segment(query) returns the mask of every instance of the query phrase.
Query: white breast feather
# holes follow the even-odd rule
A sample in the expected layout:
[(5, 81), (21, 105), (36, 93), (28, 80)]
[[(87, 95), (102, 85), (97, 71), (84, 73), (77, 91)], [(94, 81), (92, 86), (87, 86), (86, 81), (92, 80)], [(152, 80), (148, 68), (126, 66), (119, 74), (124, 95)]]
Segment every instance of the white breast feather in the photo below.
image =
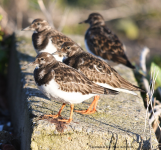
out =
[(44, 52), (53, 53), (57, 51), (57, 49), (53, 44), (50, 38), (48, 44), (45, 48), (46, 49), (44, 49), (39, 52)]
[[(40, 51), (38, 51), (37, 49), (35, 49), (35, 47), (34, 48), (36, 52), (38, 54), (38, 53), (47, 52), (51, 54), (52, 53), (56, 52), (57, 51), (57, 48), (54, 46), (50, 38), (47, 46), (45, 47), (46, 48)], [(59, 57), (58, 55), (53, 55), (57, 61), (61, 61), (62, 62), (63, 61), (63, 57)], [(32, 44), (33, 44), (33, 43)], [(34, 45), (33, 45), (34, 46)]]
[(85, 41), (85, 46), (88, 52), (94, 55), (89, 48), (87, 42), (86, 38)]
[(68, 103), (73, 104), (80, 103), (96, 95), (96, 94), (81, 95), (83, 94), (79, 92), (66, 92), (59, 89), (59, 85), (54, 81), (56, 80), (52, 80), (48, 83), (50, 84), (39, 86), (38, 87), (42, 92), (44, 94), (48, 97), (51, 98), (57, 98), (54, 100), (56, 100), (63, 103)]

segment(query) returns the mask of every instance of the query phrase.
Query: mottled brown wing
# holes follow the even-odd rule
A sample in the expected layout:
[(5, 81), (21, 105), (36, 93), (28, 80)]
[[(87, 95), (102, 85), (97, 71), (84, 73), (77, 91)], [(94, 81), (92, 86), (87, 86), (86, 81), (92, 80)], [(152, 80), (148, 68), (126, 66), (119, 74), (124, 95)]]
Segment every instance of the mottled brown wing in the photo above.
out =
[(79, 70), (89, 79), (93, 81), (94, 82), (105, 83), (110, 85), (114, 87), (121, 87), (121, 85), (116, 79), (115, 81), (115, 76), (113, 76), (113, 72), (114, 70), (106, 63), (98, 58), (95, 58), (95, 56), (88, 54), (86, 56), (85, 52), (84, 54), (76, 58), (76, 62), (74, 68), (78, 69)]
[(141, 90), (137, 87), (133, 85), (120, 76), (117, 72), (117, 71), (110, 67), (107, 63), (96, 57), (88, 53), (85, 52), (80, 55), (78, 56), (80, 57), (75, 58), (75, 65), (74, 63), (73, 67), (79, 70), (89, 79), (94, 82), (105, 83), (113, 87), (118, 88), (128, 89), (133, 91), (137, 91)]
[(81, 73), (74, 69), (70, 67), (64, 67), (66, 66), (62, 63), (58, 63), (61, 65), (56, 69), (54, 69), (55, 75), (55, 80), (60, 86), (61, 90), (68, 92), (80, 92), (84, 95), (85, 94), (95, 93), (100, 94), (104, 94), (104, 88), (97, 85), (96, 85), (92, 82), (86, 77)]
[(60, 50), (63, 43), (66, 42), (73, 41), (71, 39), (66, 36), (65, 36), (61, 34), (56, 34), (58, 35), (52, 36), (52, 42), (57, 49)]
[(127, 58), (124, 51), (123, 45), (115, 34), (113, 34), (110, 30), (105, 27), (99, 27), (97, 28), (91, 28), (86, 36), (87, 40), (88, 38), (87, 43), (88, 45), (90, 50), (96, 55), (101, 57), (105, 59), (111, 60), (115, 62), (119, 62), (120, 60), (120, 63), (126, 64), (126, 60)]

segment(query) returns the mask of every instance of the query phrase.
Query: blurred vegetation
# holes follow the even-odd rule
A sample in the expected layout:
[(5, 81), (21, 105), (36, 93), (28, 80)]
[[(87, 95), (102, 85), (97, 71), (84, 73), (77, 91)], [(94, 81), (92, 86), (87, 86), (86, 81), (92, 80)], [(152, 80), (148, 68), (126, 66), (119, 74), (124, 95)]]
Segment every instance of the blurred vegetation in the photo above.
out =
[[(155, 55), (150, 58), (147, 62), (147, 66), (149, 74), (148, 73), (147, 78), (150, 78), (150, 72), (155, 71), (157, 73), (158, 71), (158, 75), (156, 79), (155, 89), (154, 87), (155, 91), (158, 87), (161, 87), (161, 53), (159, 57), (159, 55)], [(155, 95), (157, 93), (156, 91)], [(156, 95), (160, 96), (158, 94)], [(159, 97), (157, 98), (160, 99)]]
[[(3, 39), (4, 33), (1, 29), (1, 26), (0, 28), (0, 74), (4, 76), (5, 77), (7, 73), (8, 61), (9, 50), (11, 43), (11, 38), (10, 36), (4, 39), (4, 37)], [(3, 18), (1, 14), (0, 16), (0, 20)]]
[[(0, 40), (1, 42), (3, 38), (3, 34), (4, 34), (1, 30), (1, 25), (0, 27)], [(0, 21), (1, 21), (3, 17), (2, 16), (1, 14), (0, 16)]]
[(71, 6), (78, 7), (86, 8), (90, 8), (94, 5), (99, 5), (105, 1), (103, 0), (66, 0), (67, 4)]
[(90, 26), (86, 24), (80, 24), (82, 25), (76, 24), (78, 25), (70, 26), (65, 26), (62, 31), (64, 34), (73, 34), (84, 35), (87, 28), (87, 26)]
[[(129, 15), (129, 17), (127, 13), (127, 17), (123, 17), (108, 21), (108, 24), (113, 31), (119, 35), (120, 34), (125, 37), (131, 40), (142, 39), (148, 35), (153, 36), (160, 36), (161, 34), (161, 28), (159, 20), (161, 20), (161, 11), (160, 7), (161, 3), (157, 0), (153, 2), (149, 0), (140, 0), (142, 1), (134, 0), (135, 1), (123, 0), (118, 1), (116, 0), (111, 1), (109, 0), (43, 0), (44, 3), (47, 9), (51, 8), (50, 9), (50, 14), (52, 9), (52, 15), (53, 19), (59, 17), (60, 19), (60, 16), (54, 16), (54, 11), (58, 10), (62, 13), (66, 7), (70, 7), (71, 8), (73, 13), (74, 13), (74, 9), (76, 10), (80, 10), (80, 14), (84, 13), (85, 19), (89, 15), (83, 12), (83, 10), (104, 10), (104, 11), (115, 8), (120, 7), (125, 7), (125, 11), (126, 11), (126, 7), (132, 7), (137, 5), (142, 8), (142, 11), (140, 12), (136, 10), (137, 13), (134, 13), (134, 15)], [(11, 9), (12, 10), (11, 15), (17, 15), (13, 13), (14, 8), (16, 10), (16, 6), (19, 4), (21, 7), (21, 3), (24, 3), (24, 1), (27, 1), (28, 8), (26, 13), (31, 15), (28, 17), (34, 17), (34, 11), (40, 12), (41, 11), (38, 4), (37, 0), (1, 0), (0, 2), (6, 9), (9, 13)], [(78, 26), (75, 21), (75, 24), (69, 26), (67, 22), (63, 30), (66, 33), (73, 34), (77, 34), (81, 33), (82, 35), (85, 31), (81, 32), (82, 28)], [(17, 3), (17, 4), (12, 7), (12, 3)], [(153, 8), (149, 8), (153, 4)], [(41, 17), (42, 13), (38, 15)], [(102, 15), (105, 17), (104, 13)], [(79, 18), (79, 14), (77, 17)], [(86, 29), (85, 27), (84, 25), (84, 29)], [(57, 23), (54, 22), (56, 25)], [(73, 28), (73, 30), (70, 29)], [(107, 14), (110, 15), (112, 14)]]
[(134, 40), (138, 38), (139, 34), (139, 29), (137, 25), (134, 20), (130, 19), (119, 19), (116, 24), (115, 26), (118, 31), (124, 32), (128, 39), (129, 38), (130, 40)]
[(159, 57), (159, 55), (155, 55), (150, 58), (147, 63), (148, 68), (150, 68), (151, 64), (151, 62), (153, 62), (159, 66), (157, 67), (160, 67), (161, 69), (161, 53)]
[[(145, 77), (149, 82), (150, 83), (151, 72), (152, 73), (156, 72), (154, 73), (158, 75), (157, 76), (154, 89), (154, 95), (153, 95), (156, 99), (161, 101), (160, 99), (160, 95), (157, 89), (159, 87), (161, 87), (161, 57), (159, 56), (153, 56), (147, 63), (147, 74), (143, 76), (145, 76)], [(143, 75), (142, 71), (140, 71), (138, 67), (136, 68), (138, 69), (134, 70), (135, 77), (137, 81), (139, 86), (143, 88), (145, 87), (142, 84), (142, 79)], [(146, 97), (146, 93), (141, 93), (141, 94), (144, 100)], [(145, 106), (148, 104), (144, 104)]]
[[(75, 7), (79, 8), (77, 7), (82, 8), (90, 8), (94, 6), (95, 5), (99, 5), (103, 3), (105, 1), (103, 0), (59, 0), (59, 1), (57, 0), (56, 3), (61, 7), (66, 7), (66, 6), (75, 8)], [(32, 9), (39, 10), (39, 8), (37, 0), (29, 0), (29, 5), (30, 3), (29, 7)], [(54, 3), (56, 1), (54, 0), (49, 0), (51, 1), (47, 0), (45, 0), (43, 1), (46, 6), (50, 5), (50, 3)], [(5, 3), (7, 4), (6, 1)]]
[(161, 68), (153, 62), (151, 63), (150, 72), (154, 72), (155, 70), (156, 74), (158, 74), (156, 79), (156, 83), (154, 88), (155, 90), (159, 87), (161, 87)]

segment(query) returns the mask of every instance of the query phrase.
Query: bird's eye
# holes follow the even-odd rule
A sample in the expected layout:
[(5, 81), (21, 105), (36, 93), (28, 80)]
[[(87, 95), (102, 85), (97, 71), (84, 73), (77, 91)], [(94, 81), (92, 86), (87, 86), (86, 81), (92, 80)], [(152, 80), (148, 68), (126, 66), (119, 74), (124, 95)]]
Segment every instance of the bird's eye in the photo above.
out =
[(68, 49), (70, 49), (69, 45), (67, 48)]
[(41, 58), (41, 60), (44, 60), (44, 58)]
[(40, 23), (37, 23), (37, 25), (40, 25)]

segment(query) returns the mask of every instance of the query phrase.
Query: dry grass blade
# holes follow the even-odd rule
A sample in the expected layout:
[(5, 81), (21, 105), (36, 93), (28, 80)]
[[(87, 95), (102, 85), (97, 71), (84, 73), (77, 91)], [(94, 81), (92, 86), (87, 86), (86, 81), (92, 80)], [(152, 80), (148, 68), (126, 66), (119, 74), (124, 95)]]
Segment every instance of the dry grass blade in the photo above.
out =
[[(156, 74), (156, 72), (155, 67), (154, 70), (151, 70), (151, 75), (149, 87), (148, 86), (148, 91), (146, 95), (147, 103), (147, 107), (145, 120), (145, 124), (144, 133), (146, 129), (146, 123), (147, 117), (148, 115), (148, 120), (150, 131), (150, 137), (151, 135), (151, 126), (154, 121), (156, 121), (158, 127), (161, 132), (161, 128), (158, 121), (158, 115), (159, 117), (161, 113), (161, 109), (156, 109), (157, 108), (161, 108), (161, 107), (158, 106), (155, 108), (154, 107), (153, 109), (154, 100), (153, 96), (154, 92), (154, 90), (156, 79), (158, 75), (158, 70)], [(152, 150), (152, 145), (151, 136), (150, 138), (150, 144)], [(151, 106), (151, 110), (149, 112), (149, 117), (148, 114), (149, 106)], [(155, 110), (155, 112), (153, 111)], [(157, 110), (158, 110), (157, 112), (156, 110)], [(150, 116), (150, 120), (149, 118)]]
[(52, 16), (50, 14), (46, 9), (45, 4), (44, 6), (43, 0), (38, 0), (38, 3), (41, 10), (44, 14), (46, 16), (47, 20), (51, 27), (52, 26), (54, 28), (55, 28), (52, 20)]
[(65, 10), (62, 18), (59, 26), (58, 31), (60, 31), (61, 32), (64, 26), (65, 26), (66, 20), (68, 16), (69, 11), (70, 9), (69, 8), (65, 8)]
[(140, 58), (140, 66), (142, 69), (142, 70), (144, 73), (145, 75), (147, 73), (146, 64), (146, 57), (150, 50), (148, 49), (150, 48), (144, 47), (141, 53)]
[(146, 112), (145, 121), (144, 133), (145, 133), (146, 127), (146, 122), (148, 115), (149, 102), (149, 97), (148, 93), (146, 93), (146, 97), (147, 101), (146, 99), (147, 103), (147, 108)]

